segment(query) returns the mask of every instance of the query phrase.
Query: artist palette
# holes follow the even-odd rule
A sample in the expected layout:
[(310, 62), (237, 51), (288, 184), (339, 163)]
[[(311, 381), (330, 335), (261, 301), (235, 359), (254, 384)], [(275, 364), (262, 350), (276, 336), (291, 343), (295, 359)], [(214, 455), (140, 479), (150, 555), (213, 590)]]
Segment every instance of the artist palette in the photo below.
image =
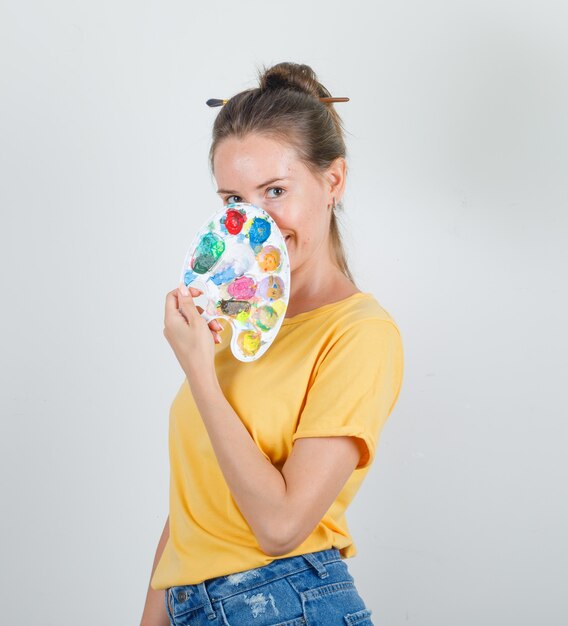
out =
[(284, 238), (273, 219), (261, 208), (249, 203), (230, 203), (212, 216), (196, 234), (184, 261), (180, 281), (184, 284), (202, 290), (203, 294), (193, 300), (204, 309), (201, 315), (208, 321), (215, 318), (224, 318), (232, 325), (231, 351), (236, 358), (244, 362), (254, 361), (264, 354), (278, 334), (288, 305), (290, 286), (290, 267), (288, 253)]

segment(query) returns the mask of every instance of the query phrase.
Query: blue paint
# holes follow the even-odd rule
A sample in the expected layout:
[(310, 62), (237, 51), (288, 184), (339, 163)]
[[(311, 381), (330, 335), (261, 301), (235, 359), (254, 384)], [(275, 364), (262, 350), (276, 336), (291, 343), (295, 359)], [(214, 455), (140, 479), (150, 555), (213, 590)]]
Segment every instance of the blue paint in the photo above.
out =
[(230, 266), (210, 277), (211, 281), (218, 286), (222, 284), (226, 284), (236, 278), (236, 274), (233, 267)]
[(261, 244), (269, 238), (271, 231), (271, 226), (267, 219), (255, 217), (250, 227), (248, 234), (251, 246), (254, 250), (259, 244)]
[(185, 286), (189, 286), (189, 284), (195, 280), (198, 276), (198, 274), (197, 274), (191, 270), (187, 270), (184, 275), (184, 282)]

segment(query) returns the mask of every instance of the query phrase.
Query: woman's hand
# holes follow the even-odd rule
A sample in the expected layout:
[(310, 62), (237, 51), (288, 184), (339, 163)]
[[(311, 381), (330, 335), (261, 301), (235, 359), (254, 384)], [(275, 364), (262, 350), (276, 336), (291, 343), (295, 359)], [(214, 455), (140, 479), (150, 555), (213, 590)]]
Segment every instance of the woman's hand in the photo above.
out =
[[(164, 326), (164, 335), (170, 344), (182, 368), (187, 375), (191, 376), (200, 371), (211, 371), (214, 366), (214, 344), (221, 341), (217, 331), (223, 328), (217, 320), (212, 320), (208, 323), (200, 314), (203, 310), (202, 307), (196, 307), (192, 297), (197, 297), (202, 291), (192, 287), (188, 288), (183, 285), (168, 293), (166, 299)], [(186, 296), (182, 291), (188, 292)]]

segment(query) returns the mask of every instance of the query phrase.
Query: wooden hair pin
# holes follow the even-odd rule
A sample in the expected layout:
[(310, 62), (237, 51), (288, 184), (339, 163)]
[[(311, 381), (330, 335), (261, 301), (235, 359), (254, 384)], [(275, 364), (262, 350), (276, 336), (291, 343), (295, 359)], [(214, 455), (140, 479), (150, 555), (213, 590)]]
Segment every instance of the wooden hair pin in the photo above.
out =
[(350, 98), (346, 97), (319, 97), (320, 101), (323, 102), (329, 103), (330, 102), (348, 102)]
[[(346, 97), (320, 97), (319, 100), (324, 103), (339, 102), (348, 102), (350, 98)], [(205, 102), (210, 107), (218, 107), (223, 105), (227, 103), (229, 99), (210, 99)]]

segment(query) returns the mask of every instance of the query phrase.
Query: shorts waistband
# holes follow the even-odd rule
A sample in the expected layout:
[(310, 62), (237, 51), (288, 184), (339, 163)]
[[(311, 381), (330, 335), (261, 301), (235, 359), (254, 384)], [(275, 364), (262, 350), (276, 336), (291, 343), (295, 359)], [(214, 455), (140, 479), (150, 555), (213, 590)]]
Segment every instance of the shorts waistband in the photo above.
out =
[(322, 578), (328, 577), (326, 564), (343, 560), (337, 547), (319, 551), (274, 560), (266, 565), (219, 577), (208, 579), (200, 583), (189, 585), (174, 586), (166, 589), (166, 601), (174, 618), (196, 609), (203, 607), (211, 619), (215, 618), (215, 613), (212, 603), (254, 588), (282, 577), (311, 568)]

